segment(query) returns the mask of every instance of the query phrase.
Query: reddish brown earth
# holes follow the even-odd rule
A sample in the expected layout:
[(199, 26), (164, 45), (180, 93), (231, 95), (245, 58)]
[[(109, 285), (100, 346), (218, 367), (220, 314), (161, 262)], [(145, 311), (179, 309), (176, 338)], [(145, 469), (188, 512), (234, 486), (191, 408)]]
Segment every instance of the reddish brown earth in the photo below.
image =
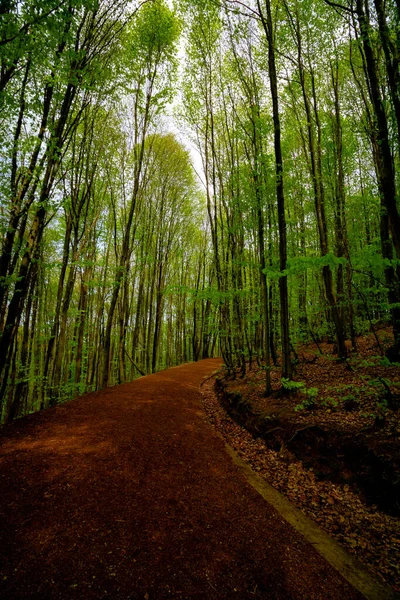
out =
[(265, 371), (253, 365), (242, 379), (238, 371), (235, 381), (223, 371), (218, 374), (218, 398), (214, 392), (212, 378), (202, 387), (205, 408), (211, 423), (230, 445), (257, 473), (278, 490), (349, 552), (363, 562), (374, 575), (390, 586), (400, 596), (400, 365), (386, 365), (376, 342), (378, 336), (381, 349), (386, 350), (393, 342), (391, 331), (384, 326), (371, 333), (357, 338), (357, 352), (352, 352), (349, 345), (349, 357), (346, 362), (338, 361), (330, 343), (310, 344), (297, 348), (298, 358), (294, 379), (303, 383), (304, 387), (318, 392), (311, 406), (303, 405), (307, 399), (304, 391), (290, 392), (282, 390), (280, 366), (271, 368), (273, 394), (265, 396)]
[(219, 366), (219, 360), (206, 360), (172, 369), (124, 385), (88, 395), (64, 405), (20, 420), (0, 431), (0, 519), (0, 599), (136, 599), (161, 600), (165, 598), (200, 599), (329, 599), (354, 600), (362, 598), (248, 483), (226, 452), (223, 440), (208, 425), (202, 406), (199, 385), (203, 378)]

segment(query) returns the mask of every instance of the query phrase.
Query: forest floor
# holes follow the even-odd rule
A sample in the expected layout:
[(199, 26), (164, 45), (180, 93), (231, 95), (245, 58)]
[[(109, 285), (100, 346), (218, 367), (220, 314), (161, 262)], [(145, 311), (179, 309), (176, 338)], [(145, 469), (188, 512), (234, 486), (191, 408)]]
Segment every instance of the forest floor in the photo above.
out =
[[(255, 367), (243, 379), (219, 375), (217, 382), (210, 380), (203, 386), (203, 402), (210, 421), (231, 447), (257, 472), (346, 549), (368, 565), (377, 576), (400, 593), (400, 366), (390, 366), (378, 353), (379, 347), (373, 334), (357, 339), (357, 353), (351, 353), (347, 363), (339, 362), (332, 354), (332, 344), (309, 345), (298, 349), (298, 362), (294, 379), (304, 386), (282, 391), (279, 367), (273, 368), (271, 373), (274, 392), (269, 398), (264, 396), (265, 370)], [(391, 343), (390, 333), (384, 327), (376, 333), (382, 350)]]
[[(361, 600), (362, 596), (257, 492), (228, 453), (224, 442), (208, 423), (202, 404), (199, 386), (202, 380), (220, 365), (220, 360), (214, 359), (185, 365), (139, 379), (133, 382), (87, 395), (63, 405), (23, 418), (0, 429), (0, 595), (2, 599), (100, 600), (163, 600), (167, 598), (194, 600), (266, 599), (271, 600)], [(386, 593), (377, 596), (381, 600), (392, 597)]]

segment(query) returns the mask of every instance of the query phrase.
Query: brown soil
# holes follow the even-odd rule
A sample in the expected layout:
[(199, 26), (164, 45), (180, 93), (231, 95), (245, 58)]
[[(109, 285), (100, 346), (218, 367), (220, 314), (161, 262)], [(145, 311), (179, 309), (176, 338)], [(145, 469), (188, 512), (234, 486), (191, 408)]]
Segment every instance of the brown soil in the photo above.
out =
[[(383, 366), (374, 338), (370, 335), (358, 339), (358, 353), (351, 356), (347, 363), (338, 362), (332, 354), (332, 344), (320, 344), (323, 355), (312, 345), (300, 349), (295, 379), (309, 388), (317, 389), (314, 405), (307, 407), (307, 394), (303, 391), (282, 392), (279, 367), (272, 370), (274, 393), (266, 398), (263, 394), (265, 372), (256, 368), (248, 372), (244, 379), (220, 378), (217, 392), (225, 410), (221, 408), (210, 381), (203, 389), (205, 405), (210, 420), (227, 441), (250, 466), (349, 551), (369, 566), (374, 573), (400, 594), (400, 409), (400, 371), (398, 366)], [(390, 333), (384, 328), (378, 332), (381, 345), (390, 344)], [(381, 384), (383, 379), (390, 391)]]
[(362, 598), (250, 485), (226, 452), (224, 442), (210, 427), (205, 418), (199, 389), (200, 382), (220, 364), (219, 360), (205, 360), (142, 378), (134, 382), (88, 395), (64, 405), (22, 419), (0, 431), (1, 455), (0, 469), (1, 509), (0, 546), (0, 596), (2, 600), (21, 599), (161, 599), (168, 598), (197, 599), (339, 599), (354, 600)]

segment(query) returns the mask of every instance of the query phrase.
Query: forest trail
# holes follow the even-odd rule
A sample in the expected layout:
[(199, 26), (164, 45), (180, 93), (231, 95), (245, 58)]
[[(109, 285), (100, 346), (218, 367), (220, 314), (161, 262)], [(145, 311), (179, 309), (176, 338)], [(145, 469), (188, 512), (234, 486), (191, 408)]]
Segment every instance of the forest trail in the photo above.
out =
[(220, 360), (210, 359), (170, 369), (120, 386), (89, 394), (62, 406), (32, 415), (0, 430), (0, 520), (0, 598), (5, 599), (134, 599), (161, 600), (165, 598), (237, 600), (263, 598), (270, 600), (355, 599), (362, 598), (249, 484), (226, 451), (224, 443), (207, 423), (202, 406), (199, 386), (202, 380), (220, 365)]

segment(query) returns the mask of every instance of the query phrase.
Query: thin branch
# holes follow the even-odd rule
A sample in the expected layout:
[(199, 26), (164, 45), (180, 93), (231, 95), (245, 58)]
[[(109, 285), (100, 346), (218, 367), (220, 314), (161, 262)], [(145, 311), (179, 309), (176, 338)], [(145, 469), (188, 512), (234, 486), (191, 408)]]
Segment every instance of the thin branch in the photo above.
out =
[(341, 4), (334, 2), (331, 0), (324, 0), (325, 3), (334, 8), (337, 8), (346, 12), (353, 14), (354, 12), (353, 8), (345, 6)]
[[(260, 19), (259, 13), (255, 10), (250, 7), (245, 3), (239, 0), (226, 0), (227, 5), (228, 4), (235, 4), (241, 6), (247, 10), (255, 18)], [(247, 16), (251, 16), (248, 13)]]
[[(257, 11), (256, 11), (239, 0), (227, 0), (223, 1), (217, 0), (210, 0), (213, 4), (221, 8), (224, 3), (225, 9), (235, 13), (235, 14), (239, 14), (248, 18), (251, 18), (259, 21), (260, 17)], [(244, 12), (236, 8), (230, 7), (226, 4), (236, 4), (241, 6), (249, 12)]]

